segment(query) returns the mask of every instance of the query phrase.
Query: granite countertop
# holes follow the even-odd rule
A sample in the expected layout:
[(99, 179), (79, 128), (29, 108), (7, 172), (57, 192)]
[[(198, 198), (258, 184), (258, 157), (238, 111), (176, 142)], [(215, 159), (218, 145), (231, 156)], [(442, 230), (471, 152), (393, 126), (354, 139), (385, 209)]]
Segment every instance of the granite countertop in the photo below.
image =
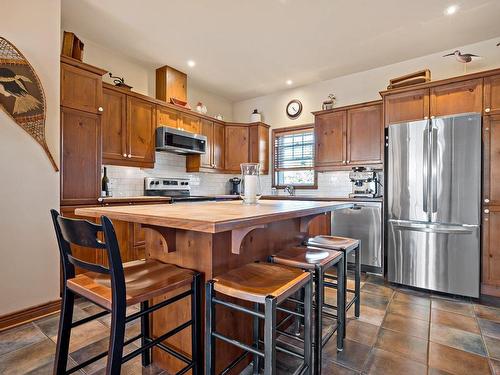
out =
[(263, 195), (261, 199), (266, 200), (285, 200), (308, 201), (331, 201), (354, 202), (383, 202), (383, 197), (369, 198), (370, 197), (358, 198), (341, 197), (318, 195), (292, 195), (294, 196), (286, 195)]

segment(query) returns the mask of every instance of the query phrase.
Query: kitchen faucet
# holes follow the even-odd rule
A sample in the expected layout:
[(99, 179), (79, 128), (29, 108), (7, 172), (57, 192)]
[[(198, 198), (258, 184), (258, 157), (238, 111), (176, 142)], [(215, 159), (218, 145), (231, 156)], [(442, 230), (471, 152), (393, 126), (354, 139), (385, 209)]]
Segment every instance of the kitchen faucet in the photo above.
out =
[(286, 185), (284, 189), (284, 191), (289, 193), (290, 196), (293, 196), (295, 194), (295, 190), (294, 186), (290, 185)]

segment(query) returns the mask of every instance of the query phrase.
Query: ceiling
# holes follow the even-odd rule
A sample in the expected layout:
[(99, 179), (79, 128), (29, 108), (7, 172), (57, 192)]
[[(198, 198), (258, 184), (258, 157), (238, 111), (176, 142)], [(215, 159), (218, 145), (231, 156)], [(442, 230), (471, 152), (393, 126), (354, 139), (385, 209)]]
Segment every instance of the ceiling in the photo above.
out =
[[(185, 72), (200, 86), (234, 101), (255, 97), (288, 88), (285, 82), (289, 79), (293, 80), (293, 86), (303, 85), (385, 65), (499, 36), (500, 0), (355, 0), (218, 0), (204, 1), (182, 0), (77, 0), (62, 0), (62, 26), (64, 30), (72, 31), (103, 46), (134, 58), (148, 67), (155, 68), (167, 64)], [(453, 16), (446, 16), (443, 11), (451, 4), (457, 4), (460, 8)], [(196, 62), (195, 68), (189, 68), (186, 62), (191, 59)]]

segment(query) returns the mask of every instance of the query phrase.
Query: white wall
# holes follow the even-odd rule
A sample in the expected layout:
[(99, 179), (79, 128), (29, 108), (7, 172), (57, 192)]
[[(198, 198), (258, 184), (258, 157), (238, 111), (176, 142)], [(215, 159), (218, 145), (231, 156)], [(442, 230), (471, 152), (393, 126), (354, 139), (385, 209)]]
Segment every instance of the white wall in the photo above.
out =
[[(233, 116), (235, 121), (247, 121), (252, 110), (256, 107), (263, 115), (263, 120), (273, 127), (280, 127), (310, 123), (314, 121), (311, 111), (320, 110), (322, 103), (327, 97), (329, 93), (336, 93), (338, 107), (367, 101), (380, 99), (379, 91), (385, 90), (391, 78), (399, 76), (427, 68), (431, 70), (433, 81), (459, 75), (464, 74), (464, 64), (458, 63), (451, 57), (445, 58), (441, 56), (451, 51), (444, 51), (434, 54), (370, 70), (283, 91), (269, 95), (234, 103), (233, 108)], [(465, 46), (458, 47), (457, 49), (482, 56), (482, 58), (467, 65), (468, 73), (500, 67), (500, 48), (495, 45), (500, 41), (500, 37), (494, 39)], [(285, 106), (292, 99), (299, 99), (303, 105), (302, 115), (297, 120), (290, 120), (285, 114)]]
[[(0, 315), (58, 299), (59, 293), (59, 257), (53, 229), (49, 214), (49, 209), (59, 207), (59, 174), (54, 171), (42, 148), (0, 109), (0, 283)], [(15, 45), (31, 63), (41, 80), (44, 89), (47, 102), (46, 135), (49, 147), (55, 159), (59, 161), (59, 91), (60, 19), (60, 0), (23, 0), (25, 1), (9, 1), (8, 16), (2, 17), (1, 34)]]
[[(129, 57), (119, 51), (106, 48), (90, 40), (86, 39), (77, 33), (77, 35), (85, 42), (84, 55), (84, 62), (107, 70), (115, 76), (124, 77), (126, 83), (133, 87), (133, 91), (153, 97), (155, 97), (155, 67), (146, 65), (138, 60)], [(232, 102), (225, 98), (207, 91), (197, 85), (189, 77), (189, 71), (185, 70), (188, 75), (188, 102), (193, 109), (196, 109), (196, 104), (200, 101), (206, 105), (208, 110), (208, 115), (213, 116), (218, 114), (222, 114), (225, 120), (232, 121)], [(107, 74), (104, 78), (105, 82), (112, 83), (112, 79)]]

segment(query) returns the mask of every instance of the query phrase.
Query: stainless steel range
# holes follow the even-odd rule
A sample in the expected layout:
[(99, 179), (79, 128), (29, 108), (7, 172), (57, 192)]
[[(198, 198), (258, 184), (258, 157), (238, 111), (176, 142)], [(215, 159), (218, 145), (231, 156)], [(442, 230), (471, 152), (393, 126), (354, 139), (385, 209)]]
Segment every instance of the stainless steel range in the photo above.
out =
[(171, 197), (173, 203), (178, 202), (210, 201), (216, 200), (215, 196), (195, 196), (191, 195), (191, 188), (189, 184), (189, 179), (185, 178), (152, 178), (148, 177), (144, 179), (144, 190), (146, 196), (162, 196)]

